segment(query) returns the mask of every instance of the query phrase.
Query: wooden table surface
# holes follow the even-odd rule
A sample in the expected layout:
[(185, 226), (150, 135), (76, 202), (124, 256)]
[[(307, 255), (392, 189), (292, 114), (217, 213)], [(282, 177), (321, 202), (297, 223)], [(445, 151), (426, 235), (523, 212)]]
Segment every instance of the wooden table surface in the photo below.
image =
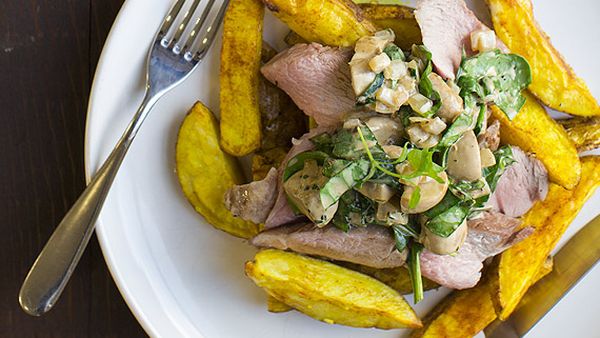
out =
[(121, 297), (108, 271), (96, 238), (93, 238), (60, 300), (51, 312), (40, 318), (30, 317), (20, 310), (17, 297), (20, 286), (30, 266), (56, 226), (84, 187), (83, 150), (84, 130), (88, 97), (97, 61), (105, 39), (123, 0), (0, 0), (0, 218), (2, 223), (0, 241), (0, 337), (141, 337), (145, 334)]

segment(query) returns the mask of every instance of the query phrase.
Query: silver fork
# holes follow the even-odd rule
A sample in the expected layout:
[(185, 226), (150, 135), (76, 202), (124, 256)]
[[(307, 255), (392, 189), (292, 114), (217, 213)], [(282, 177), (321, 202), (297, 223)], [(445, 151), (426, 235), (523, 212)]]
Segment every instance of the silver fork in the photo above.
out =
[[(204, 58), (213, 42), (226, 10), (229, 0), (224, 0), (212, 22), (206, 24), (207, 19), (216, 0), (207, 0), (206, 6), (191, 26), (191, 20), (201, 0), (177, 0), (164, 19), (151, 45), (146, 64), (146, 79), (145, 96), (133, 118), (108, 158), (94, 176), (89, 184), (55, 230), (36, 260), (24, 281), (19, 294), (19, 302), (24, 311), (31, 315), (39, 316), (52, 308), (62, 292), (74, 270), (93, 232), (95, 223), (117, 172), (140, 127), (152, 108), (163, 95), (184, 81)], [(186, 3), (191, 3), (185, 13), (180, 15)], [(177, 21), (179, 26), (173, 26)], [(190, 26), (190, 32), (185, 34)], [(173, 27), (174, 32), (169, 34)]]

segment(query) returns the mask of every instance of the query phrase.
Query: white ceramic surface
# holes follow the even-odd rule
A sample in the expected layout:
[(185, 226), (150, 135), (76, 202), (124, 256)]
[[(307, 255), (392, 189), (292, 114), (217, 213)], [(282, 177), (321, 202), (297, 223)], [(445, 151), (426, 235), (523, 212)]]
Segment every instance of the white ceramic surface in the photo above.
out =
[[(218, 112), (218, 73), (220, 44), (218, 40), (210, 55), (190, 79), (159, 102), (135, 141), (116, 180), (97, 225), (97, 233), (109, 268), (123, 296), (146, 331), (154, 337), (256, 338), (345, 337), (398, 337), (404, 335), (398, 330), (357, 329), (321, 323), (296, 312), (272, 314), (266, 311), (265, 294), (243, 274), (243, 263), (252, 257), (255, 250), (242, 240), (231, 237), (210, 227), (188, 204), (181, 193), (174, 172), (174, 150), (177, 130), (188, 108), (197, 100), (201, 100), (214, 111)], [(90, 101), (86, 140), (86, 173), (94, 172), (110, 151), (142, 98), (142, 70), (147, 48), (157, 26), (169, 6), (170, 0), (128, 0), (124, 5), (107, 40), (96, 74)], [(580, 76), (586, 80), (596, 97), (600, 97), (600, 40), (597, 36), (600, 31), (600, 2), (593, 0), (534, 0), (536, 14), (541, 24)], [(600, 267), (596, 267), (531, 333), (529, 337), (599, 337), (597, 318), (600, 311), (600, 295), (594, 286), (600, 285)], [(568, 231), (567, 238), (600, 211), (600, 194), (595, 194)], [(278, 48), (284, 47), (281, 39), (287, 28), (267, 14), (265, 26), (266, 39)], [(426, 300), (415, 308), (421, 316), (447, 292), (440, 290), (425, 293)], [(484, 8), (480, 2), (475, 8)]]

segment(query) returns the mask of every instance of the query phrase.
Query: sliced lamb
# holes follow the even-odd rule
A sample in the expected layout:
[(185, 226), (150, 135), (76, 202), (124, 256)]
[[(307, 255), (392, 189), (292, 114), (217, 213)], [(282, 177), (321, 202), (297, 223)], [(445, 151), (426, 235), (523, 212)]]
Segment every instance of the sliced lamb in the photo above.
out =
[(294, 223), (304, 218), (304, 216), (295, 214), (289, 205), (285, 192), (283, 188), (282, 179), (283, 171), (286, 166), (288, 161), (295, 156), (300, 153), (311, 150), (314, 146), (310, 139), (315, 136), (327, 132), (331, 132), (335, 128), (318, 127), (305, 134), (299, 140), (293, 140), (293, 146), (283, 160), (278, 171), (278, 175), (277, 182), (278, 186), (277, 191), (277, 197), (273, 208), (269, 208), (270, 212), (265, 222), (265, 229), (273, 228), (285, 224)]
[(487, 205), (492, 207), (495, 210), (511, 217), (519, 217), (526, 213), (533, 205), (537, 200), (542, 200), (546, 197), (548, 190), (548, 173), (543, 164), (536, 158), (527, 154), (519, 148), (515, 146), (511, 146), (513, 157), (516, 162), (507, 169), (498, 182), (495, 192), (491, 195)]
[(257, 223), (264, 223), (275, 202), (277, 187), (277, 169), (271, 168), (264, 180), (252, 182), (248, 184), (235, 186), (229, 189), (226, 193), (224, 197), (226, 207), (235, 217), (239, 217), (245, 220)]
[(348, 62), (351, 60), (352, 50), (329, 47), (314, 43), (309, 44), (298, 44), (280, 53), (261, 68), (262, 74), (270, 81), (285, 91), (305, 114), (314, 118), (319, 125), (330, 126), (339, 123), (343, 116), (355, 108), (355, 96), (353, 91)]
[(397, 267), (403, 265), (406, 259), (406, 252), (399, 253), (395, 248), (395, 242), (388, 228), (376, 225), (354, 228), (347, 233), (331, 225), (319, 229), (313, 224), (296, 224), (283, 226), (278, 228), (262, 232), (251, 240), (252, 244), (261, 247), (267, 247), (293, 251), (306, 254), (325, 257), (330, 259), (350, 262), (377, 268), (384, 268)]
[[(432, 52), (432, 60), (439, 75), (445, 78), (454, 79), (462, 58), (463, 47), (468, 55), (472, 54), (470, 39), (470, 34), (476, 30), (490, 29), (483, 24), (467, 6), (463, 0), (418, 0), (416, 6), (415, 17), (421, 29), (422, 37), (424, 45)], [(506, 50), (506, 48), (497, 38), (497, 47)]]
[(527, 237), (533, 232), (533, 228), (529, 227), (515, 231), (521, 223), (518, 219), (494, 212), (484, 212), (480, 218), (469, 220), (468, 224), (469, 230), (466, 241), (460, 248), (455, 255), (437, 255), (425, 250), (420, 257), (421, 273), (426, 277), (441, 285), (454, 289), (463, 289), (475, 286), (480, 278), (484, 260), (498, 254)]

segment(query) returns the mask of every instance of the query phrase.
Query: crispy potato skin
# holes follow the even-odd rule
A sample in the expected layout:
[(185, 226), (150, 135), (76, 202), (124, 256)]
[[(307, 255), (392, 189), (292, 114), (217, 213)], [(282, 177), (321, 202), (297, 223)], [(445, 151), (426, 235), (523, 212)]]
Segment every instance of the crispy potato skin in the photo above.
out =
[(568, 189), (574, 188), (580, 179), (581, 167), (577, 151), (562, 127), (552, 119), (534, 97), (527, 92), (523, 92), (527, 100), (521, 110), (511, 122), (497, 106), (492, 106), (492, 116), (501, 123), (501, 139), (502, 143), (516, 145), (528, 152), (534, 153), (545, 166), (552, 181)]
[(422, 44), (421, 32), (413, 13), (414, 9), (400, 5), (388, 5), (366, 4), (360, 4), (359, 6), (363, 12), (364, 16), (371, 20), (379, 29), (391, 28), (394, 32), (396, 36), (395, 43), (404, 50), (409, 50), (413, 44)]
[(287, 312), (292, 310), (294, 309), (284, 303), (269, 295), (267, 297), (267, 307), (268, 311), (274, 313), (278, 313)]
[[(357, 264), (345, 262), (337, 262), (337, 264), (372, 277), (389, 286), (403, 295), (410, 294), (413, 292), (412, 285), (408, 271), (405, 267), (379, 269)], [(423, 277), (423, 287), (425, 291), (440, 287), (437, 284)]]
[(529, 88), (534, 95), (551, 108), (574, 115), (585, 116), (600, 115), (600, 107), (583, 80), (578, 77), (556, 49), (552, 45), (547, 36), (538, 25), (534, 18), (531, 0), (486, 0), (490, 8), (494, 28), (496, 33), (512, 52), (522, 55), (530, 62), (532, 73), (532, 82)]
[(534, 226), (536, 230), (531, 236), (502, 253), (498, 260), (496, 285), (497, 303), (500, 307), (499, 318), (505, 320), (513, 311), (529, 287), (533, 284), (534, 276), (564, 232), (578, 213), (586, 201), (600, 184), (600, 156), (595, 156), (582, 157), (582, 173), (581, 180), (575, 189), (569, 191), (555, 184), (551, 184), (547, 198), (543, 201), (536, 203), (530, 211), (523, 216), (523, 224)]
[[(411, 338), (471, 338), (488, 326), (497, 317), (495, 311), (492, 295), (493, 287), (488, 273), (484, 279), (474, 288), (456, 291), (453, 292), (436, 305), (432, 311), (423, 319), (423, 328), (415, 331), (411, 334)], [(546, 275), (551, 272), (553, 262), (551, 258), (547, 258), (534, 277), (534, 283)]]
[(259, 148), (261, 143), (261, 123), (259, 107), (259, 74), (261, 62), (262, 36), (263, 25), (264, 7), (260, 0), (231, 0), (225, 16), (223, 26), (223, 43), (221, 53), (220, 80), (220, 113), (221, 145), (226, 152), (235, 156), (241, 156), (249, 154)]
[(298, 0), (294, 1), (286, 0), (263, 0), (268, 9), (277, 17), (305, 40), (333, 46), (351, 47), (359, 38), (375, 32), (375, 26), (363, 16), (359, 8), (351, 0)]
[(246, 263), (246, 275), (276, 299), (314, 318), (331, 324), (335, 323), (356, 327), (373, 327), (388, 329), (405, 327), (416, 328), (421, 327), (421, 322), (402, 296), (386, 285), (370, 277), (328, 262), (284, 251), (269, 249), (257, 253), (254, 260)]
[(560, 120), (558, 121), (565, 129), (569, 137), (575, 145), (578, 151), (581, 152), (600, 148), (600, 117), (593, 117), (591, 118), (575, 118)]
[(193, 107), (184, 120), (179, 131), (176, 148), (176, 169), (178, 178), (183, 191), (188, 200), (194, 207), (210, 224), (219, 229), (238, 237), (249, 238), (258, 233), (258, 225), (235, 218), (231, 214), (224, 206), (223, 197), (226, 190), (232, 186), (243, 182), (242, 171), (235, 158), (223, 152), (219, 146), (219, 138), (218, 123), (215, 116), (199, 101)]

